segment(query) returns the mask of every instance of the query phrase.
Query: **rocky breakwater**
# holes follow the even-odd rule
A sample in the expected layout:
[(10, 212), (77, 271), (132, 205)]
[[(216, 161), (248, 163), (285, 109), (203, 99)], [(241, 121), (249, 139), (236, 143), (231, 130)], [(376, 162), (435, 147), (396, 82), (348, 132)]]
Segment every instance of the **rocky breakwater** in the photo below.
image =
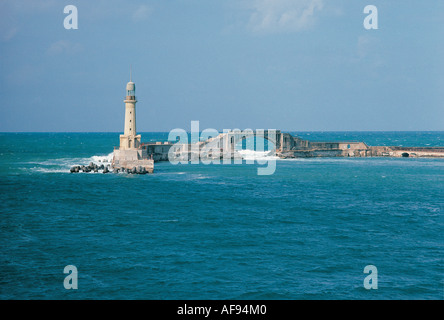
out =
[(86, 166), (84, 165), (80, 165), (74, 166), (70, 168), (70, 173), (104, 173), (102, 174), (111, 173), (119, 173), (119, 172), (131, 174), (145, 174), (149, 172), (144, 167), (140, 166), (134, 167), (130, 169), (131, 168), (112, 168), (110, 164), (106, 165), (102, 164), (98, 165), (92, 162), (90, 164)]

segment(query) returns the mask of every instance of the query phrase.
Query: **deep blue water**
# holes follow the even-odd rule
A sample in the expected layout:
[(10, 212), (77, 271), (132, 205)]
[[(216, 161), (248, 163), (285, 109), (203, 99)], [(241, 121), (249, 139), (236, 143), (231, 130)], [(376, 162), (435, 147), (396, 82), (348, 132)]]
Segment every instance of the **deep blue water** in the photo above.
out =
[[(444, 299), (444, 243), (443, 239), (444, 159), (386, 158), (338, 158), (278, 160), (275, 175), (257, 176), (256, 165), (172, 165), (168, 163), (157, 163), (153, 175), (101, 174), (69, 174), (71, 164), (85, 164), (111, 153), (119, 138), (117, 133), (2, 133), (0, 139), (0, 299)], [(315, 140), (361, 140), (373, 145), (443, 146), (444, 132), (297, 132), (300, 137)], [(66, 290), (63, 286), (65, 265), (76, 265), (79, 273), (79, 290)], [(366, 290), (363, 286), (365, 265), (375, 265), (378, 269), (378, 290)], [(168, 133), (142, 133), (142, 141), (167, 139)]]

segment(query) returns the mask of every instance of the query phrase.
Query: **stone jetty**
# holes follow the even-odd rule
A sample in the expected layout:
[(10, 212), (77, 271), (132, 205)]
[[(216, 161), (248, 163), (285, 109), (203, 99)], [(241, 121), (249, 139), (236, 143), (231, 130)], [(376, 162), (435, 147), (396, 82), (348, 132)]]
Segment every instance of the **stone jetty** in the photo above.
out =
[(105, 166), (104, 164), (98, 165), (92, 162), (88, 165), (78, 165), (70, 167), (70, 173), (99, 173), (99, 172), (104, 174), (109, 173), (117, 173), (122, 172), (120, 173), (137, 174), (146, 174), (150, 172), (144, 167), (140, 166), (129, 168), (123, 168), (116, 167), (112, 168), (110, 164)]

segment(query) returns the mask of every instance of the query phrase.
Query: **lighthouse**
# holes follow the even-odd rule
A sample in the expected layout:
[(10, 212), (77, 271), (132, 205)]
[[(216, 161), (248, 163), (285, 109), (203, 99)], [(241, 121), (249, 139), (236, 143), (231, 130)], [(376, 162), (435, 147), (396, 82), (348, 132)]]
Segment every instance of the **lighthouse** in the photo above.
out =
[(137, 102), (135, 94), (135, 84), (132, 80), (130, 71), (130, 80), (126, 86), (126, 96), (124, 100), (125, 106), (124, 131), (120, 136), (120, 144), (119, 148), (115, 148), (113, 155), (112, 165), (114, 169), (123, 170), (132, 170), (133, 172), (140, 171), (142, 167), (147, 172), (153, 172), (154, 166), (154, 161), (148, 158), (146, 146), (141, 145), (141, 135), (137, 135), (136, 126), (136, 104)]
[(130, 82), (127, 83), (126, 88), (126, 97), (124, 101), (125, 105), (125, 113), (124, 134), (120, 136), (120, 150), (125, 150), (138, 149), (140, 145), (141, 141), (141, 136), (137, 135), (136, 128), (136, 104), (137, 102), (135, 94), (135, 83), (131, 79), (130, 75)]

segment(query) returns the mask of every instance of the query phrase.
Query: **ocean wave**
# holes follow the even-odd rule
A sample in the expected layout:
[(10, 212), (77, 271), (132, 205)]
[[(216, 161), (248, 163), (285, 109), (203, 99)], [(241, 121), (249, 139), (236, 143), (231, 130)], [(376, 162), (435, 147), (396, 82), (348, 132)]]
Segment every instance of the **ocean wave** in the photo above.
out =
[(277, 160), (280, 158), (272, 154), (272, 151), (258, 151), (246, 149), (244, 150), (236, 150), (237, 153), (245, 160)]
[(90, 159), (90, 161), (96, 164), (107, 163), (111, 163), (113, 158), (113, 152), (107, 155), (97, 156), (92, 156)]
[(49, 159), (44, 161), (38, 162), (34, 161), (26, 163), (34, 166), (30, 168), (22, 168), (25, 170), (29, 169), (34, 172), (45, 173), (64, 173), (68, 172), (71, 167), (79, 165), (87, 165), (91, 163), (91, 162), (97, 165), (105, 164), (103, 165), (111, 164), (113, 156), (113, 153), (105, 155), (96, 155), (86, 158), (71, 158)]

